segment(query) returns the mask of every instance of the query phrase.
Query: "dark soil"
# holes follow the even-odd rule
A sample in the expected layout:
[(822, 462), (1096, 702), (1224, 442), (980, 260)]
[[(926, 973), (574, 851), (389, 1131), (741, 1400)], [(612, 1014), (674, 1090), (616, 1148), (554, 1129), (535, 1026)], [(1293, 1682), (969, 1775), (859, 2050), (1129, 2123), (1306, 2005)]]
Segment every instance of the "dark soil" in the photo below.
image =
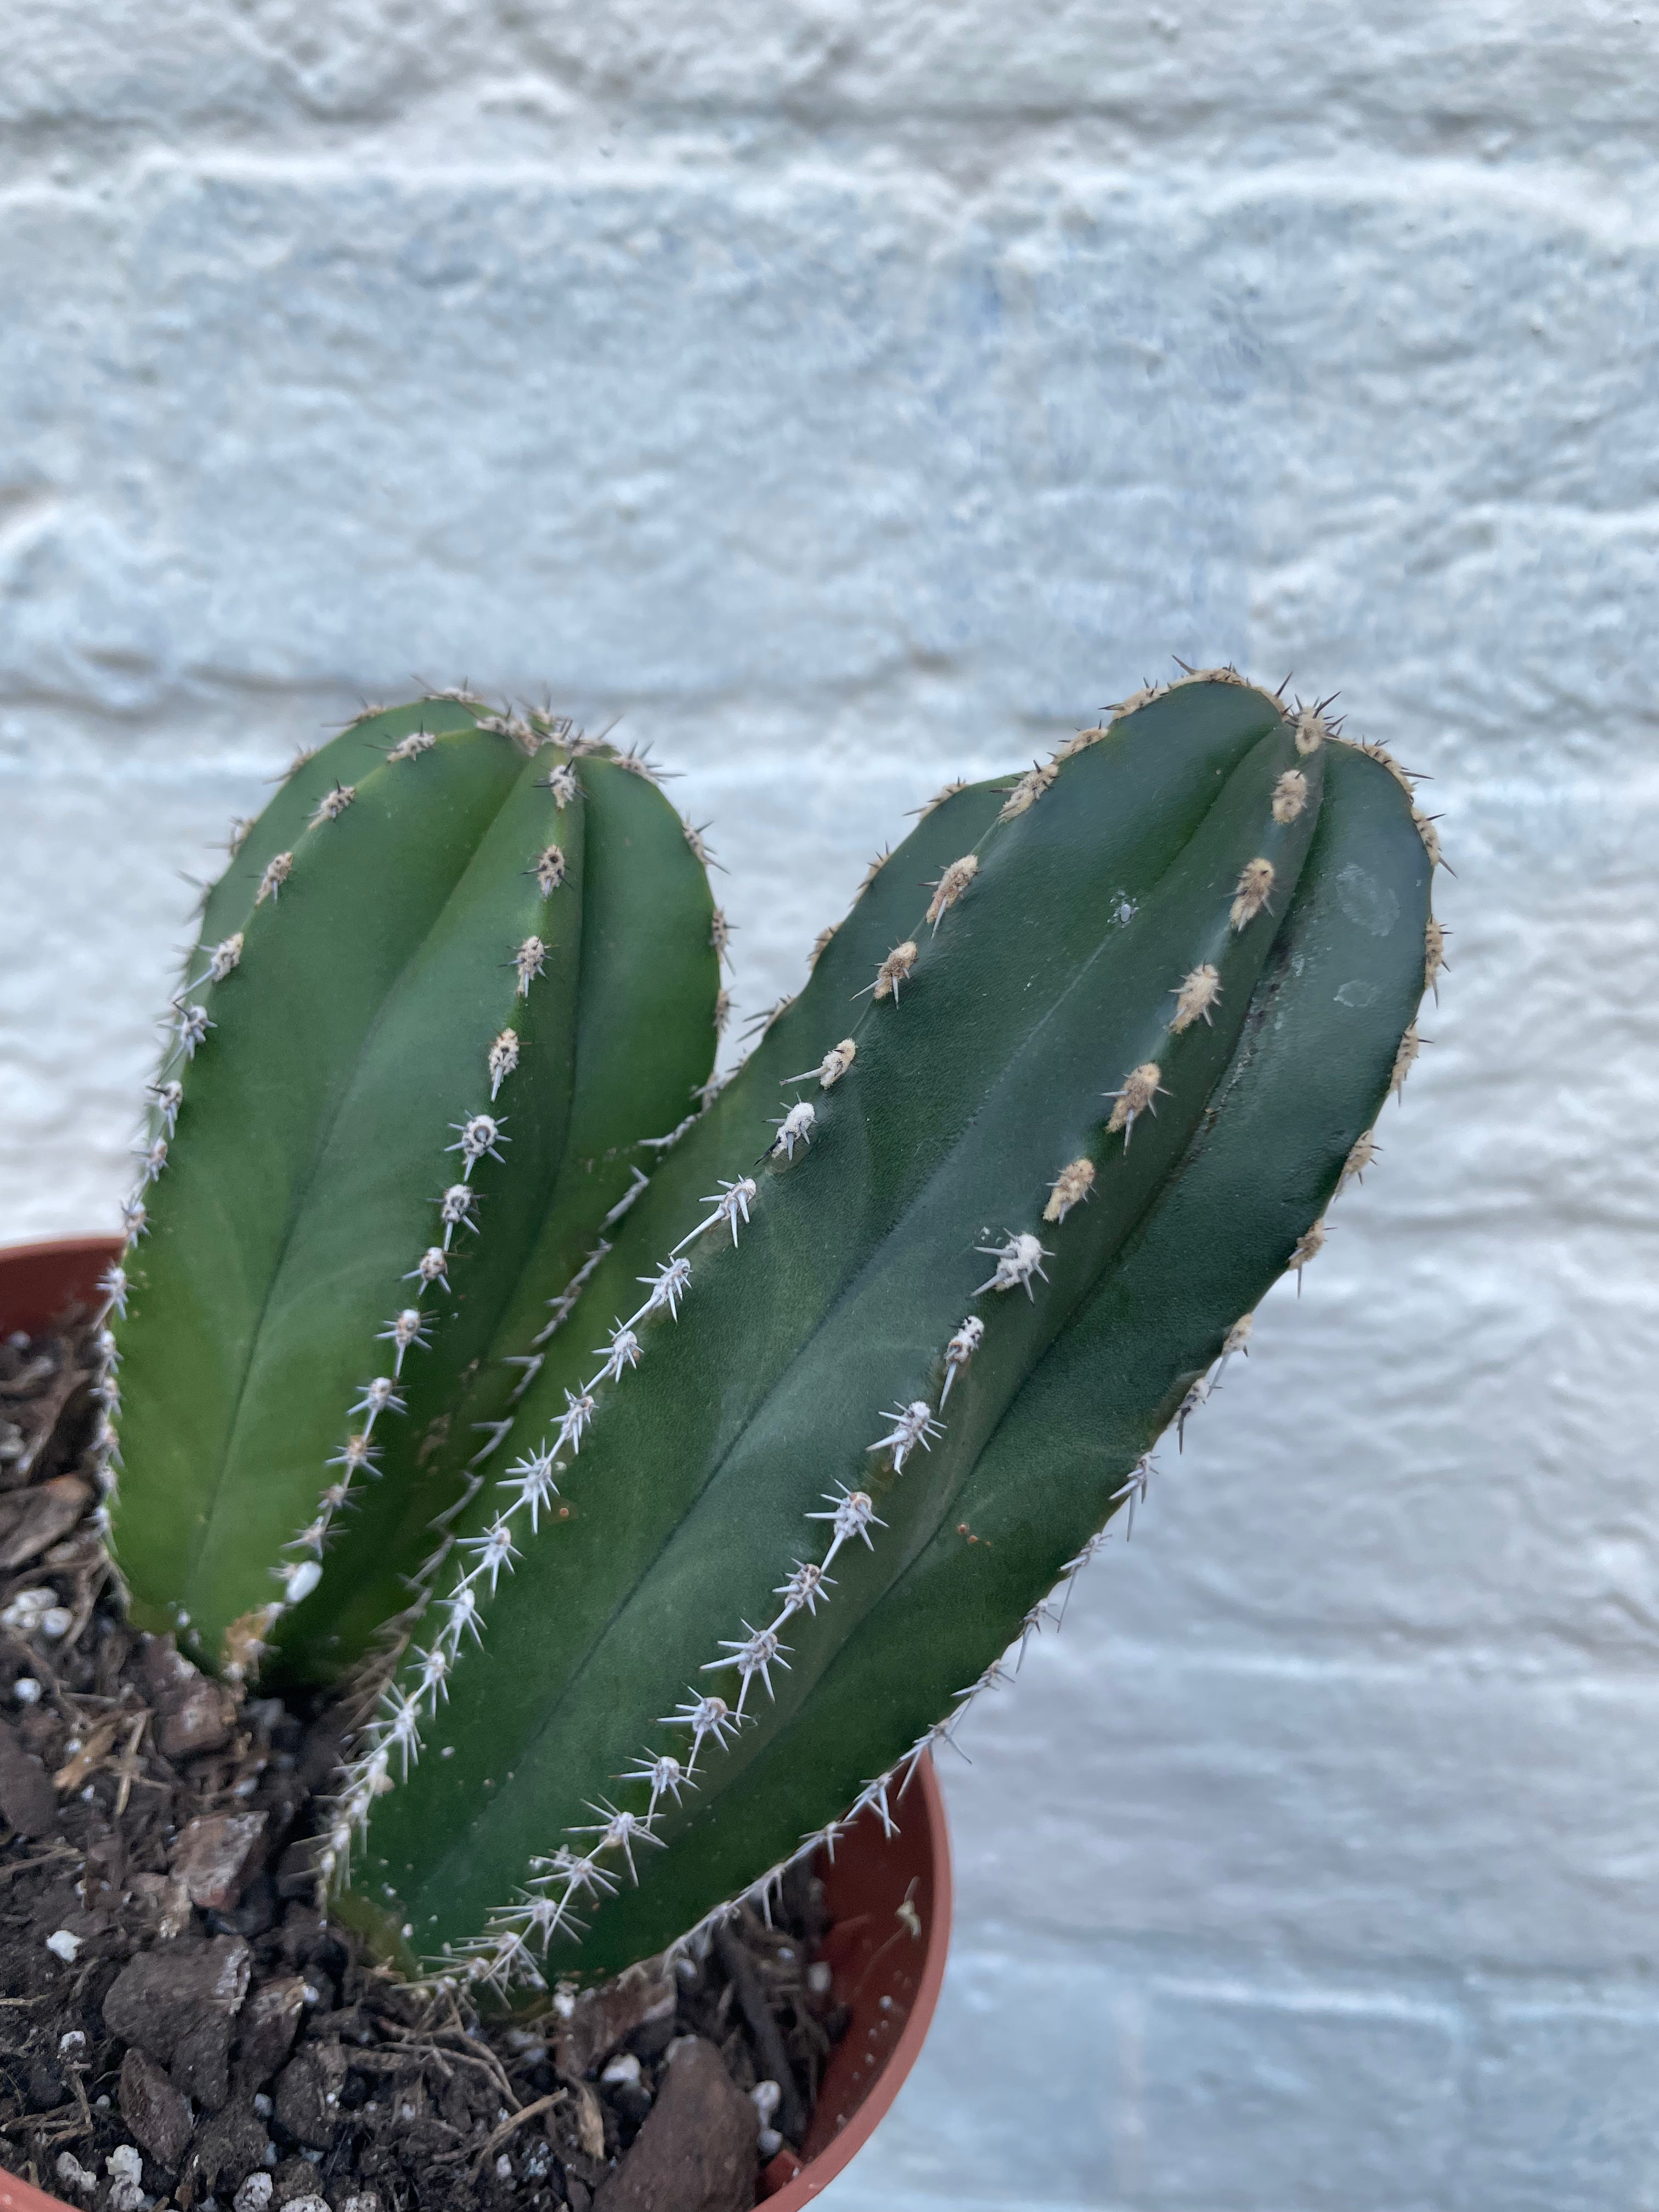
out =
[(276, 1698), (237, 1702), (160, 1640), (128, 1629), (96, 1528), (88, 1455), (97, 1412), (86, 1328), (0, 1343), (0, 2166), (89, 2212), (137, 2212), (145, 2206), (241, 2212), (739, 2212), (788, 2170), (806, 2125), (823, 2061), (844, 2025), (815, 1955), (824, 1929), (821, 1886), (805, 1866), (793, 1874), (771, 1927), (745, 1910), (690, 1957), (576, 1998), (562, 1991), (537, 2018), (482, 2019), (458, 1996), (417, 1998), (319, 1911), (307, 1864), (312, 1793), (325, 1784), (338, 1745), (327, 1713), (292, 1711)]

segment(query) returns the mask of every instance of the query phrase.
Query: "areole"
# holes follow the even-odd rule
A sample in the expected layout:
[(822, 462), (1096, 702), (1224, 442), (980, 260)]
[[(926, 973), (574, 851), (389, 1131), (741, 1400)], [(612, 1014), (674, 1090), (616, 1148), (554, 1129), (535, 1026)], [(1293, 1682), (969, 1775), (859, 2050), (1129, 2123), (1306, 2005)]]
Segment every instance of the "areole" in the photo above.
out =
[[(769, 2212), (797, 2212), (821, 2192), (872, 2136), (915, 2063), (933, 2015), (944, 1976), (951, 1917), (951, 1875), (944, 1802), (930, 1761), (921, 1762), (888, 1835), (872, 1807), (848, 1828), (821, 1869), (832, 1923), (823, 1948), (836, 1997), (850, 2008), (850, 2023), (826, 2070), (799, 2160), (786, 2146), (761, 2176)], [(75, 1303), (93, 1304), (99, 1274), (122, 1249), (118, 1239), (87, 1236), (0, 1249), (0, 1334), (45, 1329)], [(0, 2212), (81, 2212), (18, 2177), (0, 2171)]]

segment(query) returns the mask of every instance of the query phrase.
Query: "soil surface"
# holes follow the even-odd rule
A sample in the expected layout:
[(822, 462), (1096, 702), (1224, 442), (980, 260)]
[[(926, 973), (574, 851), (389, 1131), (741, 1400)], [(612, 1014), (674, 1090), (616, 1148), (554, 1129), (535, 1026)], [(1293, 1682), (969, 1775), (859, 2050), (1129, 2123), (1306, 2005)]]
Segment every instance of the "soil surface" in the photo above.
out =
[(816, 1954), (824, 1927), (821, 1886), (805, 1865), (793, 1872), (769, 1927), (745, 1908), (691, 1956), (580, 1996), (561, 1990), (537, 2018), (483, 2019), (459, 1996), (416, 1997), (319, 1911), (308, 1865), (312, 1793), (325, 1786), (339, 1744), (328, 1712), (233, 1697), (158, 1639), (128, 1628), (92, 1514), (93, 1365), (86, 1327), (0, 1342), (0, 2165), (88, 2212), (741, 2212), (792, 2169), (826, 2057), (845, 2025)]

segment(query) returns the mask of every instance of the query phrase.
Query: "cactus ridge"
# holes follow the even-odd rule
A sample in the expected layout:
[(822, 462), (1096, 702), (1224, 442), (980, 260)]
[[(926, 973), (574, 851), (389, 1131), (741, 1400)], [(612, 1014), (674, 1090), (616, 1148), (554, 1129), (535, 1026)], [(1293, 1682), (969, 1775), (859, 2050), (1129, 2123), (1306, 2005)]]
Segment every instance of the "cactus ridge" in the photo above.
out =
[[(112, 1304), (112, 1357), (137, 1352), (141, 1389), (123, 1406), (112, 1365), (106, 1396), (116, 1547), (140, 1620), (172, 1627), (234, 1679), (276, 1642), (293, 1672), (328, 1676), (359, 1658), (403, 1604), (428, 1543), (398, 1553), (385, 1540), (467, 1366), (488, 1360), (492, 1328), (530, 1273), (580, 1259), (632, 1168), (630, 1139), (660, 1130), (712, 1059), (714, 969), (705, 878), (678, 820), (633, 760), (572, 738), (568, 725), (478, 715), (462, 701), (430, 701), (362, 719), (293, 773), (206, 902), (199, 951), (178, 1005)], [(636, 963), (651, 968), (654, 984), (618, 1004), (616, 979)]]
[[(612, 1311), (597, 1368), (556, 1336), (510, 1419), (541, 1433), (497, 1488), (461, 1510), (434, 1572), (432, 1635), (410, 1655), (347, 1772), (328, 1849), (335, 1875), (359, 1851), (353, 1908), (396, 1947), (489, 1983), (536, 1976), (529, 1947), (592, 1926), (573, 1966), (600, 1972), (656, 1947), (789, 1852), (791, 1810), (810, 1812), (814, 1842), (852, 1800), (890, 1818), (889, 1792), (961, 1689), (874, 1631), (895, 1607), (927, 1613), (927, 1561), (994, 1554), (973, 1514), (1024, 1528), (1034, 1586), (966, 1607), (946, 1647), (970, 1688), (997, 1680), (997, 1654), (1039, 1620), (1043, 1592), (1086, 1556), (1105, 1517), (1145, 1489), (1152, 1439), (1187, 1411), (1266, 1285), (1293, 1259), (1376, 1109), (1425, 972), (1420, 951), (1401, 984), (1399, 944), (1358, 948), (1386, 978), (1333, 1128), (1276, 1138), (1260, 1180), (1277, 1210), (1244, 1237), (1238, 1303), (1158, 1334), (1120, 1388), (1137, 1449), (1052, 1523), (1030, 1516), (1000, 1439), (1061, 1389), (1056, 1358), (1145, 1251), (1267, 1060), (1263, 1006), (1304, 1002), (1297, 968), (1273, 957), (1324, 901), (1297, 902), (1334, 752), (1319, 709), (1290, 710), (1224, 672), (1141, 701), (1007, 786), (943, 793), (816, 954), (810, 986), (771, 1025), (741, 1074), (684, 1133), (608, 1249), (594, 1250), (579, 1308)], [(1375, 903), (1426, 912), (1426, 842), (1409, 826)], [(879, 1775), (850, 1782), (839, 1738), (892, 1744)], [(1097, 1360), (1068, 1417), (1099, 1425)], [(1206, 1348), (1170, 1396), (1175, 1338)], [(855, 1722), (836, 1699), (844, 1679), (864, 1684)], [(1169, 1305), (1169, 1254), (1148, 1262)], [(722, 1589), (747, 1592), (716, 1626)]]

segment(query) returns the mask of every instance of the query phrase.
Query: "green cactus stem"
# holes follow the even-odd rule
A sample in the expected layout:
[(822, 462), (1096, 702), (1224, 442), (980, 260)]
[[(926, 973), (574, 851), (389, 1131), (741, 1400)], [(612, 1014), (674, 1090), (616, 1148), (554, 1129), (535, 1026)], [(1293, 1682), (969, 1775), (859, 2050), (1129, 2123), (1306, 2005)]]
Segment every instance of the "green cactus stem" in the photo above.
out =
[[(175, 1006), (124, 1260), (112, 1283), (119, 1476), (111, 1510), (114, 1549), (141, 1624), (176, 1630), (196, 1656), (236, 1679), (277, 1645), (288, 1674), (329, 1679), (357, 1659), (403, 1603), (432, 1537), (388, 1548), (404, 1492), (422, 1486), (468, 1370), (481, 1364), (525, 1280), (566, 1282), (635, 1177), (636, 1141), (673, 1127), (712, 1062), (717, 972), (708, 882), (682, 823), (635, 762), (572, 741), (568, 725), (507, 721), (449, 698), (369, 714), (295, 770), (207, 899), (201, 944)], [(457, 1502), (474, 1437), (440, 1506)], [(371, 1583), (383, 1601), (370, 1618), (357, 1601)]]
[(742, 1073), (685, 1132), (617, 1233), (516, 1408), (495, 1475), (454, 1522), (425, 1616), (345, 1777), (323, 1863), (352, 1885), (341, 1905), (404, 1962), (504, 1986), (545, 1971), (599, 1976), (656, 1950), (866, 1802), (888, 1814), (908, 1770), (1146, 1477), (1152, 1443), (1195, 1406), (1267, 1286), (1317, 1251), (1325, 1206), (1409, 1054), (1425, 973), (1431, 859), (1402, 777), (1337, 738), (1317, 709), (1291, 710), (1224, 672), (1142, 700), (1014, 782), (944, 794), (821, 946), (809, 987), (772, 1022)]

